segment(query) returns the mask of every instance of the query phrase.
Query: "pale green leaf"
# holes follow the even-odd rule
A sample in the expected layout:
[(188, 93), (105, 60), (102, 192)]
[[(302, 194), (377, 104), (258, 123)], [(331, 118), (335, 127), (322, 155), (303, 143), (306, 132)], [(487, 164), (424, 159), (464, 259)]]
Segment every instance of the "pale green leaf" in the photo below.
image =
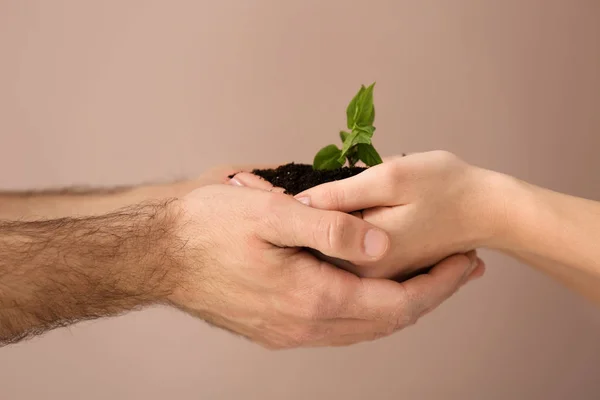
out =
[(339, 168), (344, 164), (338, 161), (340, 157), (341, 151), (336, 145), (332, 144), (323, 148), (318, 152), (314, 158), (313, 164), (313, 168), (317, 170), (331, 170)]
[(383, 162), (380, 156), (372, 144), (366, 144), (362, 143), (357, 145), (357, 151), (359, 159), (365, 163), (369, 167), (380, 164)]

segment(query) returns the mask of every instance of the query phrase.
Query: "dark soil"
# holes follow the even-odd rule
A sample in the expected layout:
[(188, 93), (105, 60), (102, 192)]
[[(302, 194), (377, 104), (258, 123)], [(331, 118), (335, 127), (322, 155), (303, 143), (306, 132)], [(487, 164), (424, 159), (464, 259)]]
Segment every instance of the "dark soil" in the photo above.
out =
[(285, 189), (286, 193), (291, 195), (295, 195), (320, 184), (352, 177), (362, 172), (367, 168), (359, 167), (345, 167), (334, 170), (314, 170), (311, 164), (302, 164), (290, 163), (280, 166), (275, 169), (253, 170), (252, 173), (270, 182), (273, 186)]

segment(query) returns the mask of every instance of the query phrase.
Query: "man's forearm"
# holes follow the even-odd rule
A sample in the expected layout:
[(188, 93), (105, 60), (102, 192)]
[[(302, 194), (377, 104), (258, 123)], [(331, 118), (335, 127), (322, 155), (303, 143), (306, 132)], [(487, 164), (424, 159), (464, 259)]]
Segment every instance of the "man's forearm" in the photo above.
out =
[(0, 192), (0, 220), (35, 220), (78, 216), (101, 215), (118, 209), (127, 206), (150, 200), (161, 200), (171, 198), (179, 198), (200, 187), (213, 184), (225, 183), (229, 175), (244, 170), (251, 170), (255, 168), (261, 168), (274, 167), (271, 165), (226, 165), (212, 168), (205, 171), (198, 177), (180, 180), (176, 182), (169, 183), (137, 185), (129, 187), (121, 187), (110, 189), (67, 189), (47, 191), (21, 192)]
[(191, 181), (183, 181), (174, 183), (150, 185), (141, 185), (129, 187), (119, 187), (108, 189), (90, 189), (74, 188), (54, 190), (23, 192), (0, 192), (0, 220), (34, 220), (81, 216), (101, 215), (124, 207), (146, 201), (166, 199), (184, 195), (195, 187), (195, 183)]
[(102, 216), (79, 218), (66, 218), (36, 222), (0, 222), (0, 345), (12, 343), (24, 338), (79, 321), (113, 315), (162, 301), (175, 285), (178, 263), (171, 255), (169, 249), (174, 243), (174, 217), (170, 203), (165, 201), (133, 206)]

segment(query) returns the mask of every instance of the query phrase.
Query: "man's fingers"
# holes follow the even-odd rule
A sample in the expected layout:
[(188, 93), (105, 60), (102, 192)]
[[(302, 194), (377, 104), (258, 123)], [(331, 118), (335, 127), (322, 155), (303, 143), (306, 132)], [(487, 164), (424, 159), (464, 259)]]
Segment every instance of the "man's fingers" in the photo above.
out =
[(348, 312), (343, 316), (371, 320), (375, 319), (386, 321), (391, 330), (400, 329), (416, 322), (419, 317), (436, 307), (459, 289), (479, 264), (475, 251), (465, 255), (456, 255), (448, 258), (438, 264), (426, 274), (420, 275), (402, 283), (389, 280), (362, 278), (363, 285), (356, 295), (355, 302), (349, 302)]
[(468, 279), (471, 274), (479, 265), (479, 260), (475, 251), (471, 251), (465, 255), (454, 255), (440, 262), (426, 274), (419, 275), (414, 278), (402, 283), (406, 293), (412, 304), (414, 311), (418, 316), (436, 307), (456, 292)]
[[(453, 256), (440, 263), (428, 274), (400, 284), (392, 280), (378, 279), (362, 279), (345, 271), (339, 270), (324, 263), (318, 264), (308, 263), (319, 267), (297, 270), (297, 281), (303, 289), (295, 294), (301, 302), (296, 310), (305, 322), (287, 330), (287, 336), (291, 341), (288, 345), (293, 347), (334, 346), (344, 346), (385, 337), (416, 322), (420, 317), (433, 309), (459, 289), (484, 263), (477, 258), (475, 251), (464, 255)], [(309, 261), (299, 252), (295, 257), (299, 260)]]
[(271, 183), (264, 179), (258, 176), (248, 172), (240, 172), (231, 178), (227, 183), (234, 186), (239, 186), (268, 191), (275, 192), (284, 192), (283, 188), (274, 187)]
[(354, 319), (337, 319), (321, 323), (323, 324), (315, 331), (321, 333), (314, 336), (304, 347), (313, 347), (332, 346), (336, 347), (341, 346), (347, 346), (363, 342), (372, 341), (389, 335), (390, 334), (386, 329), (385, 325), (380, 322), (369, 321)]
[(265, 202), (265, 223), (259, 234), (263, 239), (277, 246), (284, 247), (306, 247), (316, 250), (328, 256), (345, 260), (356, 263), (378, 261), (383, 258), (390, 248), (390, 239), (387, 233), (366, 221), (343, 212), (318, 210), (304, 205), (287, 195), (281, 194), (272, 194), (269, 201)]
[(283, 247), (307, 247), (318, 251), (328, 256), (346, 260), (357, 263), (378, 261), (388, 252), (390, 245), (390, 238), (386, 232), (363, 220), (343, 212), (318, 210), (304, 205), (290, 197), (288, 199), (282, 198), (274, 198), (267, 212), (269, 223), (261, 234), (264, 239), (276, 245)]
[(469, 282), (476, 279), (480, 278), (484, 275), (486, 270), (486, 266), (483, 260), (479, 259), (478, 260), (478, 265), (468, 277), (467, 281), (465, 283)]

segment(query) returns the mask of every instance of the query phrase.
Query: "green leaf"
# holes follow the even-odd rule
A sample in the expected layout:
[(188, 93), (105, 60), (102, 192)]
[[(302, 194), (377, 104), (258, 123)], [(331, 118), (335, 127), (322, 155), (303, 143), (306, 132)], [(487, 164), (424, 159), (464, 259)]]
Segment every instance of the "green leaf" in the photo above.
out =
[(341, 151), (336, 145), (332, 144), (321, 149), (316, 155), (313, 162), (313, 168), (317, 170), (331, 170), (339, 168), (344, 164), (339, 162)]
[(351, 132), (343, 131), (338, 132), (343, 144), (341, 150), (334, 145), (327, 146), (319, 151), (314, 160), (313, 165), (313, 169), (333, 169), (341, 167), (347, 162), (352, 165), (361, 160), (368, 165), (375, 165), (382, 162), (381, 158), (372, 145), (372, 138), (376, 128), (373, 125), (375, 118), (375, 112), (373, 96), (375, 82), (369, 86), (361, 85), (359, 90), (348, 105), (346, 111), (347, 125)]
[(353, 129), (355, 125), (356, 117), (358, 114), (358, 104), (363, 94), (366, 89), (364, 85), (361, 85), (361, 87), (357, 93), (351, 101), (347, 107), (346, 113), (347, 117), (347, 125), (348, 129)]
[(375, 82), (363, 91), (360, 97), (357, 102), (357, 111), (354, 123), (359, 126), (368, 126), (372, 125), (374, 121), (375, 115), (374, 103), (373, 94)]
[[(367, 138), (371, 139), (376, 129), (374, 126), (357, 126), (354, 131), (357, 131), (364, 136), (369, 137)], [(370, 143), (370, 139), (369, 142), (364, 142), (366, 141), (360, 142), (363, 143)]]
[(343, 163), (344, 158), (351, 149), (355, 146), (360, 143), (371, 144), (372, 131), (368, 129), (365, 130), (361, 129), (355, 129), (347, 136), (342, 148), (338, 161)]
[(369, 167), (380, 164), (383, 162), (380, 156), (372, 144), (366, 144), (362, 143), (357, 145), (357, 152), (359, 159), (365, 163)]

